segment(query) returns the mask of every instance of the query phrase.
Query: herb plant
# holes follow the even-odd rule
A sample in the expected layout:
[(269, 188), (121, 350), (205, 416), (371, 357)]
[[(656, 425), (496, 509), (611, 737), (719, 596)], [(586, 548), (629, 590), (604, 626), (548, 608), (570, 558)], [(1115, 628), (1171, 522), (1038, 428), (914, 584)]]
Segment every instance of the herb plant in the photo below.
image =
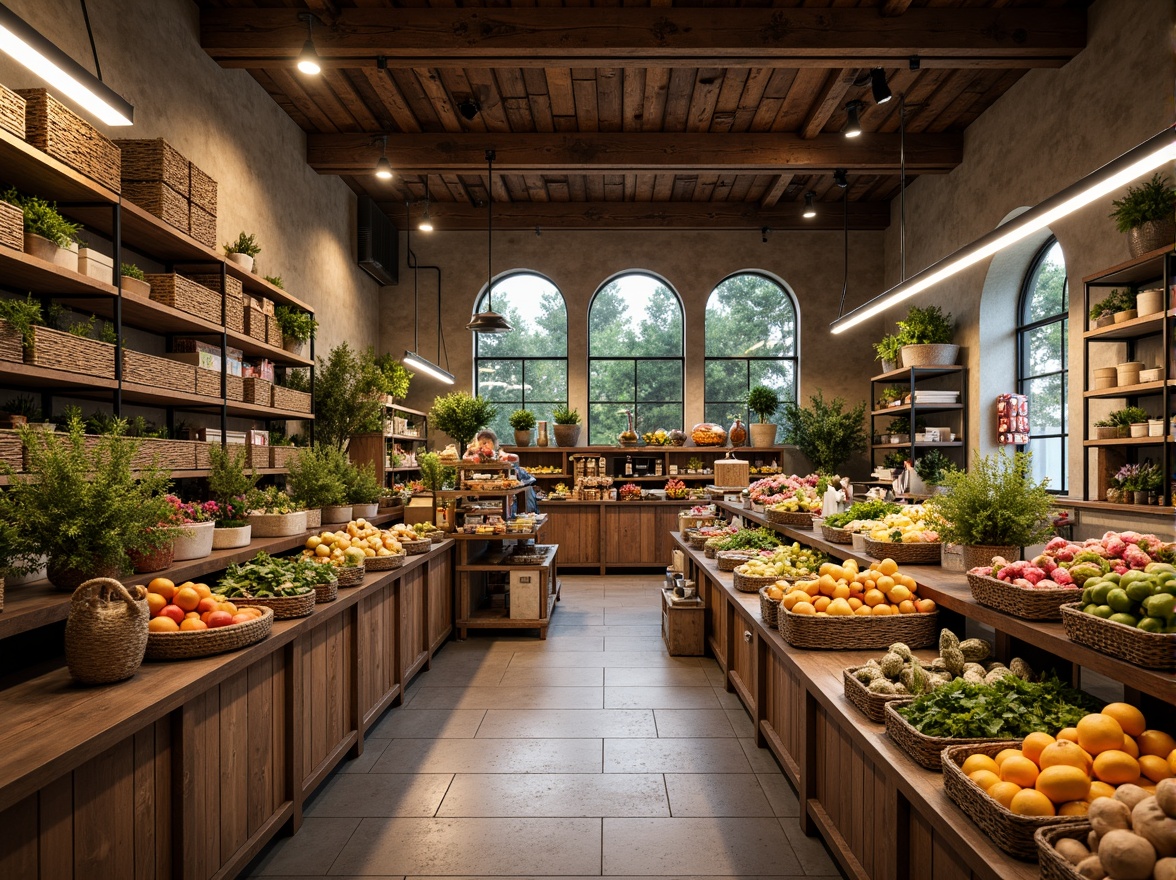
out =
[(287, 489), (291, 497), (308, 509), (314, 509), (341, 504), (346, 496), (346, 489), (339, 476), (336, 458), (344, 454), (335, 449), (319, 445), (301, 450), (288, 466)]
[(766, 385), (756, 385), (750, 389), (747, 395), (747, 409), (756, 416), (761, 424), (765, 424), (779, 411), (781, 402), (778, 392)]
[(784, 403), (784, 443), (796, 446), (809, 459), (815, 470), (830, 474), (837, 473), (853, 454), (864, 451), (866, 447), (864, 423), (866, 405), (864, 401), (846, 412), (844, 399), (838, 397), (826, 402), (820, 389), (810, 397), (810, 408), (805, 408), (792, 401)]
[(38, 197), (22, 195), (13, 188), (9, 188), (0, 197), (1, 199), (21, 208), (23, 214), (25, 231), (46, 238), (61, 248), (67, 248), (79, 242), (78, 234), (82, 225), (67, 221), (56, 209), (56, 205)]
[(314, 403), (316, 436), (319, 442), (342, 451), (351, 435), (361, 433), (382, 432), (385, 407), (382, 375), (376, 367), (371, 353), (356, 353), (346, 341), (330, 351), (326, 359), (319, 357)]
[(1126, 197), (1112, 202), (1115, 209), (1110, 215), (1115, 221), (1118, 232), (1125, 233), (1150, 221), (1172, 220), (1176, 211), (1176, 188), (1169, 186), (1167, 176), (1157, 171), (1149, 181), (1137, 187), (1128, 187)]
[(243, 230), (235, 242), (227, 243), (223, 246), (226, 255), (234, 253), (237, 253), (252, 257), (256, 257), (262, 250), (256, 242), (254, 234), (246, 234)]
[(15, 331), (21, 335), (24, 348), (31, 349), (34, 343), (33, 327), (46, 325), (40, 304), (29, 294), (25, 299), (7, 298), (0, 299), (0, 319), (9, 324)]
[(951, 344), (955, 329), (951, 314), (944, 315), (939, 307), (934, 305), (923, 308), (912, 305), (905, 321), (898, 321), (899, 335), (904, 345), (917, 344)]
[(874, 345), (877, 360), (897, 363), (904, 343), (903, 338), (897, 334), (890, 334), (885, 336)]
[(951, 469), (944, 474), (942, 483), (949, 491), (935, 498), (936, 513), (945, 521), (940, 531), (944, 541), (970, 546), (1027, 546), (1047, 540), (1054, 534), (1049, 521), (1053, 498), (1048, 489), (1048, 478), (1038, 483), (1033, 476), (1031, 453), (1016, 452), (1011, 455), (1002, 448), (996, 454), (978, 458), (967, 471)]
[(873, 521), (882, 520), (885, 516), (901, 512), (901, 506), (892, 502), (870, 500), (853, 503), (846, 511), (826, 517), (825, 524), (833, 528), (841, 528), (851, 522), (862, 520), (869, 520)]
[(514, 430), (519, 431), (530, 431), (535, 427), (536, 421), (535, 415), (527, 409), (520, 409), (513, 412), (509, 418), (509, 423)]
[(275, 287), (284, 290), (284, 283), (283, 278), (279, 275), (270, 276), (270, 275), (264, 276), (265, 280)]
[(269, 486), (263, 489), (256, 488), (251, 491), (247, 497), (247, 503), (250, 513), (274, 515), (283, 515), (293, 513), (303, 509), (301, 505), (295, 501), (284, 491), (275, 486)]
[(372, 504), (378, 502), (382, 492), (381, 483), (376, 479), (374, 466), (370, 461), (352, 468), (350, 483), (346, 487), (347, 496), (346, 500), (353, 504)]
[(936, 486), (940, 485), (944, 474), (954, 466), (950, 459), (939, 449), (932, 449), (915, 461), (914, 468), (918, 476), (929, 485)]
[(330, 565), (311, 562), (301, 557), (275, 558), (262, 551), (250, 561), (229, 566), (217, 586), (217, 593), (231, 599), (238, 598), (267, 598), (301, 596), (314, 590), (317, 584), (324, 584), (337, 579)]
[(716, 550), (720, 551), (735, 550), (773, 550), (782, 543), (778, 534), (763, 528), (749, 529), (744, 528), (724, 539), (716, 545)]
[(306, 392), (310, 392), (310, 382), (308, 371), (304, 369), (287, 369), (285, 372), (284, 387), (299, 391)]
[(135, 264), (125, 263), (120, 263), (120, 275), (126, 277), (141, 281), (145, 281), (145, 274), (142, 269)]
[(1136, 309), (1137, 293), (1130, 289), (1112, 289), (1108, 295), (1092, 306), (1089, 314), (1091, 321), (1096, 320), (1103, 315)]
[(579, 424), (581, 419), (580, 415), (577, 410), (568, 408), (566, 405), (559, 405), (553, 409), (552, 414), (554, 424), (561, 425), (572, 425)]
[(281, 328), (282, 336), (301, 342), (307, 342), (315, 333), (319, 323), (310, 313), (281, 304), (278, 304), (275, 309), (275, 316)]
[[(245, 467), (248, 451), (243, 444), (232, 444), (224, 446), (214, 443), (209, 446), (211, 467), (208, 479), (210, 493), (215, 501), (224, 507), (231, 509), (235, 503), (240, 507), (240, 499), (247, 498), (256, 486), (260, 478), (252, 468), (246, 473)], [(222, 527), (229, 527), (227, 522), (222, 521), (217, 524)], [(234, 525), (244, 524), (234, 521)]]
[(1112, 412), (1108, 417), (1109, 421), (1114, 425), (1122, 427), (1127, 427), (1133, 424), (1138, 424), (1148, 421), (1148, 413), (1140, 407), (1134, 406), (1130, 406)]

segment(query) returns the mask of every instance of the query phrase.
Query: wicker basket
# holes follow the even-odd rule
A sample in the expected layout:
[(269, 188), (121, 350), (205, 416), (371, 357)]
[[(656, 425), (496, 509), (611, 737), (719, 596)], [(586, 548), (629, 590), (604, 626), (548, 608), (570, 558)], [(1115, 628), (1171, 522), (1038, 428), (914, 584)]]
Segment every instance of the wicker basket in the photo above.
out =
[(732, 572), (740, 565), (759, 554), (735, 550), (736, 551), (720, 551), (715, 555), (717, 567), (720, 571)]
[(400, 567), (404, 564), (407, 554), (403, 552), (386, 556), (366, 557), (364, 565), (365, 569), (369, 571), (383, 571), (392, 570)]
[(240, 376), (227, 375), (225, 379), (226, 398), (231, 401), (244, 402), (244, 385), (243, 378)]
[(274, 408), (290, 412), (305, 413), (310, 413), (312, 409), (312, 402), (310, 393), (298, 391), (275, 384), (272, 390), (272, 404)]
[(125, 187), (131, 182), (163, 182), (187, 201), (189, 193), (189, 162), (181, 153), (161, 138), (151, 139), (121, 139), (113, 141), (121, 151), (121, 176)]
[(767, 591), (768, 587), (763, 587), (758, 591), (760, 602), (761, 617), (769, 627), (776, 628), (778, 624), (778, 620), (781, 604), (780, 600), (773, 600), (767, 596)]
[(192, 202), (187, 205), (188, 211), (188, 233), (193, 239), (211, 249), (215, 249), (217, 241), (217, 234), (216, 217)]
[[(263, 640), (270, 634), (275, 616), (273, 610), (262, 607), (262, 615), (252, 621), (206, 630), (159, 633), (148, 633), (146, 658), (152, 660), (179, 660), (207, 656), (232, 651)], [(257, 607), (257, 603), (251, 601), (247, 605)]]
[(686, 537), (687, 542), (691, 548), (700, 550), (704, 549), (706, 542), (714, 535), (708, 534), (701, 534), (696, 531), (691, 531)]
[(25, 362), (36, 366), (50, 368), (102, 378), (115, 379), (115, 346), (110, 344), (40, 326), (33, 326), (33, 347), (25, 350)]
[(221, 372), (196, 367), (196, 393), (205, 396), (217, 398), (221, 397)]
[(211, 273), (188, 273), (185, 277), (217, 293), (222, 293), (224, 289), (232, 296), (241, 297), (243, 293), (243, 282), (231, 275), (225, 274), (224, 279), (224, 287), (222, 291), (222, 275), (218, 272)]
[(266, 317), (264, 313), (260, 308), (256, 308), (251, 304), (246, 304), (244, 312), (245, 333), (253, 339), (260, 342), (265, 342), (266, 338)]
[(225, 297), (225, 325), (228, 330), (238, 333), (244, 334), (244, 296), (235, 294), (230, 290)]
[(820, 529), (823, 539), (831, 543), (848, 545), (852, 544), (852, 532), (846, 530), (841, 528), (831, 527), (822, 523)]
[(123, 184), (123, 198), (136, 205), (178, 230), (186, 233), (189, 229), (189, 220), (188, 203), (185, 197), (161, 181), (128, 181)]
[(901, 565), (920, 564), (941, 564), (942, 543), (913, 543), (907, 544), (895, 542), (881, 542), (865, 538), (865, 550), (867, 554), (872, 556), (879, 560), (889, 558)]
[(9, 466), (14, 471), (21, 471), (23, 467), (23, 446), (19, 434), (11, 431), (0, 431), (0, 464)]
[(785, 640), (795, 647), (813, 650), (852, 650), (883, 649), (896, 642), (903, 642), (913, 649), (934, 645), (938, 637), (938, 612), (864, 617), (855, 615), (833, 616), (802, 615), (783, 610), (778, 628)]
[(717, 557), (717, 548), (709, 541), (703, 545), (703, 550), (705, 558), (714, 559)]
[(1044, 590), (1026, 589), (995, 578), (968, 573), (967, 577), (973, 598), (981, 604), (1024, 619), (1035, 620), (1057, 620), (1062, 618), (1061, 607), (1073, 601), (1081, 591), (1071, 588), (1065, 588)]
[(0, 85), (0, 127), (21, 139), (25, 139), (25, 99), (14, 92)]
[(218, 210), (217, 195), (217, 182), (193, 163), (189, 163), (189, 193), (191, 201), (215, 218)]
[(114, 192), (119, 192), (121, 183), (121, 153), (117, 146), (43, 89), (27, 89), (16, 91), (25, 101), (25, 139), (28, 143), (92, 178)]
[(1061, 606), (1062, 619), (1068, 639), (1089, 646), (1102, 653), (1122, 659), (1141, 667), (1150, 669), (1171, 670), (1176, 669), (1176, 634), (1160, 634), (1152, 633), (1082, 612), (1080, 602)]
[(283, 337), (280, 323), (274, 315), (266, 314), (266, 343), (274, 347), (279, 348), (283, 348)]
[(297, 448), (293, 446), (270, 446), (270, 467), (277, 468), (288, 468), (296, 456)]
[(286, 537), (301, 534), (307, 530), (307, 524), (306, 511), (299, 511), (288, 514), (253, 514), (248, 517), (249, 521), (253, 528), (252, 534), (254, 538)]
[(315, 585), (315, 604), (323, 604), (335, 601), (338, 597), (338, 590), (341, 585), (339, 580), (337, 579), (328, 583)]
[(1074, 866), (1056, 851), (1056, 844), (1063, 838), (1075, 839), (1085, 845), (1092, 828), (1089, 821), (1068, 817), (1071, 821), (1066, 823), (1039, 828), (1034, 832), (1034, 837), (1042, 880), (1082, 880)]
[(123, 348), (123, 378), (124, 382), (146, 385), (192, 394), (196, 389), (196, 366)]
[(744, 575), (735, 569), (734, 573), (733, 585), (736, 590), (749, 593), (756, 593), (763, 587), (771, 585), (781, 578), (777, 576), (772, 576), (756, 577)]
[(361, 565), (340, 567), (336, 569), (337, 583), (339, 587), (352, 587), (359, 586), (362, 582), (365, 575), (366, 561)]
[(1020, 740), (1014, 740), (971, 745), (955, 745), (944, 749), (941, 760), (945, 791), (954, 803), (1002, 850), (1019, 859), (1029, 861), (1037, 859), (1037, 848), (1033, 838), (1038, 829), (1074, 822), (1073, 817), (1031, 817), (1014, 814), (987, 795), (978, 785), (963, 774), (961, 767), (968, 755), (983, 754), (993, 757), (1006, 748), (1020, 749)]
[(6, 246), (22, 252), (24, 247), (23, 220), (23, 213), (20, 208), (5, 201), (0, 201), (0, 245)]
[(765, 512), (765, 519), (770, 523), (805, 529), (811, 529), (813, 525), (813, 517), (811, 513), (801, 512), (778, 511), (768, 508)]
[(151, 287), (150, 299), (219, 325), (221, 321), (221, 298), (220, 294), (187, 277), (174, 273), (165, 274), (149, 274), (145, 276)]
[(132, 463), (135, 468), (145, 468), (153, 465), (170, 470), (190, 470), (196, 467), (194, 446), (190, 442), (165, 439), (146, 438), (141, 441)]
[(272, 383), (266, 380), (254, 377), (243, 378), (243, 402), (269, 407), (271, 402), (271, 393)]
[(174, 561), (174, 543), (169, 542), (163, 546), (151, 551), (142, 552), (126, 551), (132, 562), (134, 574), (140, 574), (158, 572), (171, 567)]
[(400, 541), (403, 550), (409, 555), (416, 555), (428, 552), (433, 542), (428, 537), (417, 540)]
[(303, 594), (294, 596), (266, 597), (262, 598), (248, 597), (244, 600), (249, 604), (272, 609), (275, 619), (280, 620), (298, 618), (308, 616), (313, 612), (316, 601), (316, 592), (312, 590)]
[(862, 667), (851, 667), (843, 671), (844, 691), (846, 698), (870, 720), (877, 723), (884, 723), (886, 716), (886, 704), (892, 701), (909, 699), (906, 695), (898, 694), (880, 694), (869, 691), (866, 685), (855, 678), (853, 673)]
[(142, 664), (148, 639), (149, 612), (146, 588), (138, 586), (127, 589), (119, 581), (108, 578), (96, 578), (83, 582), (72, 595), (65, 633), (65, 655), (71, 676), (83, 684), (106, 684), (129, 679)]
[(1005, 741), (1000, 737), (972, 738), (956, 738), (934, 737), (922, 734), (907, 721), (897, 710), (900, 706), (908, 704), (913, 701), (905, 696), (903, 699), (889, 702), (884, 707), (886, 733), (893, 740), (917, 763), (930, 770), (941, 771), (942, 751), (949, 746), (982, 744)]
[(24, 348), (21, 334), (6, 321), (0, 320), (0, 361), (23, 362), (24, 356)]

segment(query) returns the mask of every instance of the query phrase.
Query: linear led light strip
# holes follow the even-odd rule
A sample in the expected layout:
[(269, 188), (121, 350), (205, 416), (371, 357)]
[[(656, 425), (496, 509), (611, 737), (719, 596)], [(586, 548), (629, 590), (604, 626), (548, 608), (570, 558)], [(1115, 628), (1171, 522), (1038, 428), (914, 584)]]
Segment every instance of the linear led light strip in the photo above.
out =
[(402, 361), (405, 366), (424, 373), (438, 380), (451, 385), (455, 383), (455, 376), (442, 368), (433, 364), (416, 353), (411, 351), (406, 351)]
[(133, 126), (134, 107), (5, 6), (0, 3), (0, 49), (87, 111), (93, 114), (104, 123), (111, 126)]
[(1077, 210), (1117, 190), (1131, 181), (1176, 159), (1176, 127), (1170, 127), (1016, 218), (932, 265), (886, 292), (854, 309), (831, 324), (831, 333), (839, 334), (881, 313), (892, 306), (933, 286)]

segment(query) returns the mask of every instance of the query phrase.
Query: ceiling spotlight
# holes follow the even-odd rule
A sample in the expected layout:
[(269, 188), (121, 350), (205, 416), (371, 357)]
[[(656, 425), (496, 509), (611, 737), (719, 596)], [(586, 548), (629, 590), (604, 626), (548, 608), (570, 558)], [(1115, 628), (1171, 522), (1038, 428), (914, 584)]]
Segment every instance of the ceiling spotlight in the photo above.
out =
[(861, 101), (854, 100), (847, 103), (845, 109), (847, 113), (847, 120), (845, 125), (842, 129), (842, 133), (848, 138), (858, 137), (862, 132), (859, 113), (863, 105)]
[(426, 177), (426, 183), (425, 206), (423, 215), (419, 223), (418, 228), (421, 232), (429, 233), (433, 231), (434, 227), (431, 221), (430, 214), (430, 203), (429, 182), (427, 174)]
[(457, 108), (461, 116), (468, 121), (472, 121), (479, 113), (481, 109), (480, 105), (473, 97), (463, 99), (457, 104)]
[(805, 218), (810, 219), (816, 216), (817, 214), (814, 203), (815, 195), (816, 195), (814, 191), (809, 191), (805, 193), (805, 206), (802, 216)]
[(387, 181), (391, 180), (394, 174), (392, 166), (386, 156), (386, 148), (387, 136), (383, 136), (380, 140), (382, 145), (382, 151), (381, 156), (376, 165), (374, 171), (376, 177), (382, 180)]
[(834, 172), (834, 183), (840, 188), (844, 189), (848, 187), (847, 173), (846, 169), (836, 169)]
[(912, 71), (916, 71), (920, 69), (921, 65), (920, 57), (918, 55), (914, 55), (909, 58), (909, 69)]
[(872, 69), (870, 73), (871, 88), (874, 101), (878, 106), (884, 104), (892, 99), (892, 93), (887, 81), (886, 73), (881, 67)]
[(310, 13), (303, 13), (298, 17), (306, 22), (308, 37), (298, 58), (296, 66), (298, 70), (304, 74), (315, 75), (321, 73), (321, 64), (312, 39), (312, 30), (316, 17)]
[(762, 243), (767, 243), (768, 239), (769, 227), (765, 226), (761, 228), (761, 239)]

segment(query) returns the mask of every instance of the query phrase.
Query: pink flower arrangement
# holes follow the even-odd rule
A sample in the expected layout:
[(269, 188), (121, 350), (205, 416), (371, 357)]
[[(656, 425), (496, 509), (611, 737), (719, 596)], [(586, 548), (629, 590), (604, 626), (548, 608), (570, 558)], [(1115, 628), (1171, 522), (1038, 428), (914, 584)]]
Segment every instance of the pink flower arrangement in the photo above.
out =
[(174, 524), (179, 525), (212, 521), (218, 518), (219, 505), (215, 501), (197, 502), (185, 502), (174, 495), (169, 495), (165, 497), (174, 510), (172, 520)]
[(803, 477), (779, 474), (756, 481), (749, 488), (749, 497), (753, 502), (767, 506), (777, 504), (795, 497), (799, 494), (815, 497), (815, 491), (819, 478), (815, 473)]

